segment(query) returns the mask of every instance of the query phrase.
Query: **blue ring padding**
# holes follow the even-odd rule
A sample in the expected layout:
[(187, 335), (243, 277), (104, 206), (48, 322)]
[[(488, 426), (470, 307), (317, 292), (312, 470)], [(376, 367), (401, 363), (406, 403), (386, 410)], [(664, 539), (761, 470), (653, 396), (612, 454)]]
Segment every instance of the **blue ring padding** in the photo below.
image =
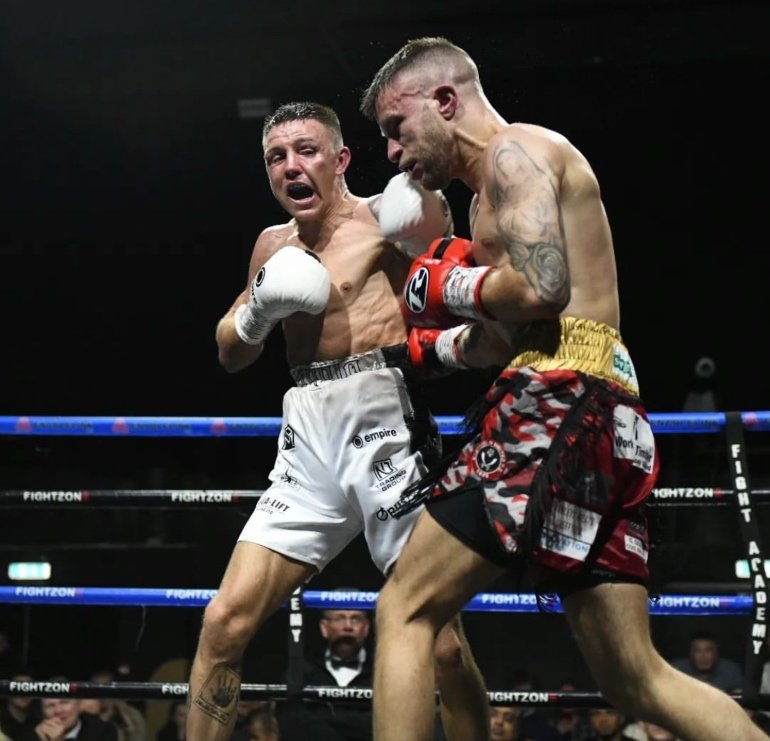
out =
[[(67, 587), (47, 586), (0, 586), (0, 603), (21, 604), (134, 606), (203, 607), (212, 599), (216, 589)], [(742, 615), (750, 613), (753, 607), (753, 597), (749, 595), (662, 595), (649, 601), (650, 615)], [(536, 613), (541, 611), (534, 593), (478, 593), (465, 607), (463, 611), (521, 613)], [(308, 608), (331, 609), (374, 609), (378, 593), (370, 591), (352, 592), (307, 590), (302, 594), (304, 606)], [(545, 605), (548, 612), (562, 612), (558, 598), (554, 598)]]
[[(9, 435), (102, 436), (121, 437), (242, 437), (275, 436), (281, 431), (281, 417), (168, 417), (44, 416), (0, 416), (0, 434)], [(722, 412), (704, 413), (652, 413), (649, 417), (654, 433), (714, 433), (724, 429), (726, 416)], [(770, 411), (741, 412), (745, 430), (770, 431)], [(441, 433), (454, 436), (463, 432), (463, 416), (436, 416)]]

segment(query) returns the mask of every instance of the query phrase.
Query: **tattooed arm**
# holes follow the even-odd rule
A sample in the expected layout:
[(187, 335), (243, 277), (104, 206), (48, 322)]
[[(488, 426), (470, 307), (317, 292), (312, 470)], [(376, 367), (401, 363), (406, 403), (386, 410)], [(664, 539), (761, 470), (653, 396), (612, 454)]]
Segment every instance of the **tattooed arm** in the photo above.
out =
[(498, 263), (499, 267), (484, 283), (482, 298), (483, 307), (498, 320), (509, 322), (528, 322), (557, 316), (570, 301), (570, 285), (559, 192), (560, 152), (554, 143), (532, 134), (515, 131), (511, 126), (490, 142), (486, 155), (484, 188), (490, 208), (480, 210), (477, 227), (481, 242), (509, 258)]

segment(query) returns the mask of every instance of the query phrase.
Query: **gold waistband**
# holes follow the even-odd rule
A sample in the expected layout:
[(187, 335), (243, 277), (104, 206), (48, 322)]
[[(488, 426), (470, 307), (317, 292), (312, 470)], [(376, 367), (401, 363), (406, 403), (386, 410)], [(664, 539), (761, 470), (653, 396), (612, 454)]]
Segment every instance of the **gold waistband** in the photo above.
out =
[(619, 332), (607, 325), (593, 320), (570, 317), (560, 317), (560, 344), (553, 355), (537, 350), (528, 350), (518, 355), (509, 363), (508, 368), (527, 366), (539, 371), (560, 370), (574, 370), (605, 379), (619, 384), (631, 394), (639, 395), (639, 388), (636, 373), (628, 351), (623, 343)]

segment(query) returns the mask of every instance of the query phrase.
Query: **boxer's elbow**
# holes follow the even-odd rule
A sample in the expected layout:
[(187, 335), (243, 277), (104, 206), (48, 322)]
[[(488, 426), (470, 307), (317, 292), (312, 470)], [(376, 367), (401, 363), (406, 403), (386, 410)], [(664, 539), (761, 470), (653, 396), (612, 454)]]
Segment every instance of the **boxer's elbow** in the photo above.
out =
[(244, 369), (256, 361), (263, 349), (263, 345), (252, 346), (239, 342), (238, 344), (226, 345), (220, 345), (218, 355), (218, 360), (221, 367), (228, 373), (236, 373)]
[(540, 282), (533, 284), (526, 275), (507, 264), (495, 269), (484, 282), (481, 297), (483, 306), (490, 315), (500, 321), (527, 322), (558, 317), (568, 304), (570, 299), (569, 281), (550, 286)]
[(229, 317), (222, 320), (217, 328), (216, 339), (218, 350), (218, 361), (221, 367), (228, 373), (237, 373), (252, 364), (262, 353), (263, 345), (248, 345), (239, 338), (235, 330), (233, 321)]

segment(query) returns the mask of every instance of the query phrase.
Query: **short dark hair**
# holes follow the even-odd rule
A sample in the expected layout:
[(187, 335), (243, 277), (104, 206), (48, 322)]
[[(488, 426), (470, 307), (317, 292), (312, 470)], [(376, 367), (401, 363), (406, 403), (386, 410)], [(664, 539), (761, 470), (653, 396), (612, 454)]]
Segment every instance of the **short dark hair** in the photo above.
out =
[(461, 55), (469, 60), (469, 55), (461, 48), (443, 37), (423, 37), (410, 40), (403, 46), (380, 68), (363, 94), (360, 103), (360, 111), (367, 119), (376, 120), (376, 106), (379, 95), (392, 81), (398, 73), (414, 64), (418, 61), (436, 52), (454, 56)]
[(332, 136), (335, 147), (340, 148), (343, 143), (340, 121), (335, 111), (326, 105), (310, 101), (300, 101), (298, 102), (290, 102), (282, 105), (266, 118), (263, 125), (262, 136), (263, 145), (270, 131), (276, 126), (285, 122), (310, 119), (315, 120), (325, 126)]
[(691, 643), (697, 640), (708, 641), (713, 643), (718, 644), (716, 637), (713, 633), (704, 630), (700, 630), (691, 634), (690, 641)]

